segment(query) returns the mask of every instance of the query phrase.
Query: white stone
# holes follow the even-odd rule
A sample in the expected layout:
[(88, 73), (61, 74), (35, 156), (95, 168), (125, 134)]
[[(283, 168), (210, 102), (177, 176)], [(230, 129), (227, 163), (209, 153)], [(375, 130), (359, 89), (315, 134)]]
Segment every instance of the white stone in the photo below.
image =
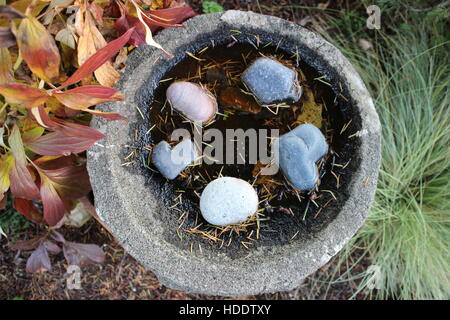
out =
[(247, 182), (241, 179), (230, 177), (224, 177), (211, 181), (205, 188), (200, 199), (200, 208), (202, 215), (208, 223), (215, 225), (222, 226), (243, 222), (253, 215), (258, 210), (258, 196), (254, 188)]

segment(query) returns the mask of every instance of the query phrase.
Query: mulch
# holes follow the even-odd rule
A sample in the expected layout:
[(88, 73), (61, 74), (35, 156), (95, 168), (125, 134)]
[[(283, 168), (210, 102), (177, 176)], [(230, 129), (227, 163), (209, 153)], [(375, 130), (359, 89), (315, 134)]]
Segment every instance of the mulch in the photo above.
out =
[[(81, 299), (92, 300), (101, 299), (114, 300), (123, 299), (178, 300), (220, 300), (226, 297), (195, 294), (170, 289), (160, 284), (156, 276), (138, 263), (134, 258), (127, 254), (117, 241), (104, 229), (97, 222), (92, 220), (79, 229), (64, 228), (61, 231), (67, 240), (83, 243), (94, 243), (100, 245), (107, 254), (103, 264), (90, 265), (81, 268), (81, 289), (68, 289), (67, 284), (67, 269), (68, 265), (62, 253), (50, 255), (52, 266), (52, 271), (32, 274), (25, 271), (26, 261), (31, 253), (27, 251), (14, 251), (7, 247), (7, 239), (0, 240), (0, 299), (49, 300)], [(356, 282), (335, 283), (328, 288), (327, 282), (320, 284), (327, 279), (331, 270), (335, 270), (336, 258), (308, 278), (304, 283), (294, 290), (290, 291), (255, 296), (235, 297), (230, 299), (292, 300), (309, 299), (346, 299), (350, 298), (356, 286)], [(32, 226), (21, 234), (15, 236), (19, 239), (28, 239), (43, 232), (40, 228)], [(356, 266), (354, 272), (360, 271), (367, 267), (367, 261), (365, 260)], [(360, 294), (357, 298), (366, 299), (365, 294)]]

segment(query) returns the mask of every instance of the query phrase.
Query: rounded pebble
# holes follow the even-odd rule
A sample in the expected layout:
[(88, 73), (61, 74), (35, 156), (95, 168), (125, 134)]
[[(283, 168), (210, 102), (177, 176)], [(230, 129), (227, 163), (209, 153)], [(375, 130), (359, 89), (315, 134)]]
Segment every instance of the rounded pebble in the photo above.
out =
[(244, 180), (232, 177), (223, 177), (211, 181), (205, 188), (200, 199), (200, 206), (201, 214), (207, 222), (214, 225), (223, 226), (244, 222), (256, 212), (258, 208), (258, 196), (254, 188), (249, 183)]
[(167, 99), (168, 99), (174, 109), (181, 113), (191, 121), (206, 122), (212, 119), (216, 114), (218, 107), (216, 98), (207, 90), (197, 84), (189, 82), (173, 82), (168, 88), (166, 92)]

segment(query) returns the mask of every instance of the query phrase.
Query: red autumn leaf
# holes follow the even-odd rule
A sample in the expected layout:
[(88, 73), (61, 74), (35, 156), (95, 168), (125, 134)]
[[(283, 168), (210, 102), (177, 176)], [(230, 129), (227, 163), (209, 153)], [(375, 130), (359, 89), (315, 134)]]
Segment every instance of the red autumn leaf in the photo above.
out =
[(42, 155), (52, 156), (57, 155), (68, 155), (72, 153), (76, 154), (84, 151), (91, 147), (95, 142), (96, 140), (83, 137), (74, 136), (66, 135), (65, 133), (57, 131), (57, 132), (48, 133), (32, 141), (27, 142), (25, 146), (35, 153)]
[[(34, 117), (38, 123), (50, 130), (55, 131), (59, 134), (50, 133), (35, 140), (28, 140), (25, 142), (26, 146), (36, 153), (43, 155), (56, 155), (70, 153), (78, 153), (86, 150), (98, 140), (105, 138), (105, 136), (97, 130), (88, 126), (69, 122), (56, 118), (49, 117), (42, 105), (31, 110)], [(56, 153), (59, 149), (62, 153)], [(62, 146), (61, 144), (67, 144), (66, 146)]]
[[(88, 58), (107, 45), (107, 43), (102, 34), (97, 27), (93, 17), (89, 10), (87, 11), (82, 8), (79, 9), (76, 14), (78, 23), (77, 30), (79, 37), (77, 45), (78, 61), (79, 65), (82, 65)], [(95, 77), (100, 84), (109, 87), (113, 87), (121, 75), (114, 69), (112, 62), (108, 60), (101, 66), (94, 71)]]
[(128, 42), (130, 45), (137, 46), (146, 43), (145, 38), (145, 31), (139, 19), (129, 14), (124, 14), (118, 19), (116, 21), (114, 25), (115, 29), (121, 34), (124, 33), (131, 28), (134, 27), (134, 31), (130, 37)]
[(18, 104), (26, 108), (31, 108), (36, 107), (46, 102), (49, 96), (45, 91), (35, 88), (29, 85), (16, 83), (11, 83), (9, 84), (4, 84), (0, 85), (0, 94), (4, 96), (6, 100), (11, 103)]
[(52, 92), (56, 99), (66, 106), (72, 109), (79, 110), (83, 110), (89, 107), (100, 103), (112, 101), (118, 101), (123, 99), (123, 96), (116, 90), (108, 87), (96, 85), (88, 85), (86, 86), (76, 87), (76, 88), (62, 92)]
[(175, 27), (184, 27), (180, 23), (196, 15), (194, 11), (191, 7), (187, 6), (178, 7), (144, 11), (145, 14), (144, 19), (147, 23), (152, 29), (152, 31), (156, 31), (160, 27), (166, 28)]
[(24, 148), (18, 127), (14, 125), (8, 140), (12, 153), (14, 157), (14, 164), (11, 171), (10, 176), (10, 187), (12, 194), (17, 197), (26, 199), (30, 200), (34, 200), (39, 198), (39, 191), (27, 167), (28, 162), (25, 153)]
[(8, 247), (14, 250), (33, 250), (43, 242), (45, 238), (45, 236), (38, 236), (31, 239), (25, 240), (20, 240), (16, 242), (13, 244), (8, 244)]
[(98, 246), (94, 244), (84, 244), (65, 241), (63, 244), (63, 249), (64, 255), (68, 263), (73, 265), (84, 266), (95, 263), (103, 263), (105, 258), (105, 254), (102, 249)]
[[(180, 7), (155, 10), (147, 10), (149, 11), (142, 10), (142, 17), (148, 27), (150, 27), (151, 32), (155, 32), (157, 30), (162, 28), (181, 27), (184, 27), (179, 23), (195, 15), (195, 13), (190, 6)], [(140, 20), (136, 17), (130, 14), (128, 8), (120, 2), (116, 2), (121, 13), (121, 17), (117, 19), (114, 26), (120, 34), (126, 32), (130, 27), (135, 27), (135, 30), (129, 40), (129, 44), (136, 46), (142, 44), (146, 44), (146, 32)]]
[[(61, 220), (66, 210), (62, 198), (66, 200), (76, 200), (86, 195), (91, 189), (88, 174), (84, 165), (66, 165), (72, 162), (72, 158), (65, 159), (65, 157), (59, 158), (46, 157), (34, 161), (41, 179), (41, 186), (40, 190), (44, 211), (44, 218), (49, 225), (54, 226)], [(55, 168), (57, 164), (64, 164), (65, 167)], [(44, 159), (49, 159), (49, 163), (47, 166)]]
[(28, 259), (27, 262), (26, 267), (26, 271), (32, 273), (36, 272), (49, 271), (51, 270), (51, 265), (50, 258), (49, 258), (47, 250), (44, 244), (40, 244), (37, 248), (31, 255)]
[(90, 192), (91, 188), (88, 174), (85, 165), (71, 165), (56, 169), (42, 169), (43, 164), (41, 162), (41, 166), (39, 169), (41, 176), (44, 175), (51, 181), (48, 182), (53, 185), (55, 189), (62, 198), (66, 200), (76, 200), (84, 196)]
[(37, 159), (32, 162), (37, 165), (40, 168), (46, 170), (51, 170), (58, 169), (64, 167), (76, 165), (78, 164), (76, 156), (72, 155), (68, 156), (63, 156), (60, 155), (56, 156), (44, 156)]
[(15, 198), (14, 201), (13, 206), (14, 204), (14, 209), (16, 210), (28, 219), (37, 223), (41, 223), (43, 220), (42, 214), (41, 213), (35, 205), (29, 200), (24, 199), (20, 198)]
[(55, 130), (62, 132), (67, 135), (73, 136), (82, 137), (95, 141), (105, 138), (103, 134), (97, 130), (88, 126), (74, 123), (66, 121), (56, 118), (52, 118), (52, 122), (56, 125)]
[(31, 108), (31, 114), (34, 119), (43, 127), (50, 130), (54, 130), (58, 128), (58, 124), (56, 123), (50, 118), (45, 110), (43, 105), (39, 105), (41, 106)]
[(58, 88), (63, 88), (75, 83), (88, 76), (107, 61), (117, 53), (128, 41), (134, 29), (132, 28), (126, 32), (118, 38), (108, 43), (106, 46), (99, 50), (84, 62), (82, 66), (69, 78)]
[(29, 15), (22, 20), (16, 34), (17, 42), (21, 55), (33, 73), (48, 82), (52, 82), (57, 80), (59, 75), (60, 60), (61, 60), (58, 48), (57, 47), (53, 38), (47, 30), (35, 17)]
[(63, 217), (66, 210), (63, 202), (56, 190), (50, 179), (43, 174), (39, 171), (41, 180), (40, 193), (44, 211), (44, 218), (47, 223), (51, 226), (55, 226)]

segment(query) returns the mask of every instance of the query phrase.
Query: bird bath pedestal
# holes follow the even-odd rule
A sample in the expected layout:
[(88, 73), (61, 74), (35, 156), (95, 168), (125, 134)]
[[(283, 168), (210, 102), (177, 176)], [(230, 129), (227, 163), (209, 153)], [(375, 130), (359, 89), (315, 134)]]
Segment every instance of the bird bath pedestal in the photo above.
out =
[[(293, 289), (309, 275), (329, 261), (351, 238), (364, 223), (375, 193), (380, 162), (380, 123), (371, 98), (359, 75), (338, 49), (315, 34), (293, 23), (277, 18), (249, 12), (228, 11), (198, 16), (187, 21), (184, 28), (162, 30), (155, 38), (175, 58), (169, 59), (160, 51), (152, 47), (139, 47), (129, 56), (125, 73), (117, 87), (125, 97), (125, 101), (109, 103), (98, 106), (100, 110), (117, 112), (127, 117), (129, 122), (119, 121), (108, 122), (96, 117), (91, 124), (107, 136), (96, 144), (88, 151), (88, 168), (95, 197), (95, 205), (99, 215), (128, 253), (157, 276), (161, 283), (171, 288), (200, 293), (230, 296), (258, 294)], [(331, 85), (336, 94), (335, 108), (345, 123), (352, 122), (346, 132), (350, 136), (343, 145), (350, 144), (351, 154), (345, 155), (351, 160), (338, 192), (334, 192), (335, 201), (321, 211), (316, 220), (308, 215), (304, 224), (301, 217), (291, 223), (289, 215), (273, 217), (270, 227), (279, 231), (271, 237), (270, 232), (247, 248), (243, 246), (222, 247), (212, 246), (206, 241), (182, 232), (181, 237), (177, 232), (179, 216), (169, 209), (176, 194), (170, 183), (144, 165), (149, 155), (145, 148), (151, 141), (149, 110), (156, 89), (167, 72), (187, 57), (186, 52), (195, 54), (207, 46), (225, 45), (234, 41), (256, 43), (256, 39), (264, 44), (273, 45), (286, 52), (294, 52), (303, 61), (323, 75), (322, 79)], [(186, 204), (191, 218), (198, 209), (198, 201)]]

